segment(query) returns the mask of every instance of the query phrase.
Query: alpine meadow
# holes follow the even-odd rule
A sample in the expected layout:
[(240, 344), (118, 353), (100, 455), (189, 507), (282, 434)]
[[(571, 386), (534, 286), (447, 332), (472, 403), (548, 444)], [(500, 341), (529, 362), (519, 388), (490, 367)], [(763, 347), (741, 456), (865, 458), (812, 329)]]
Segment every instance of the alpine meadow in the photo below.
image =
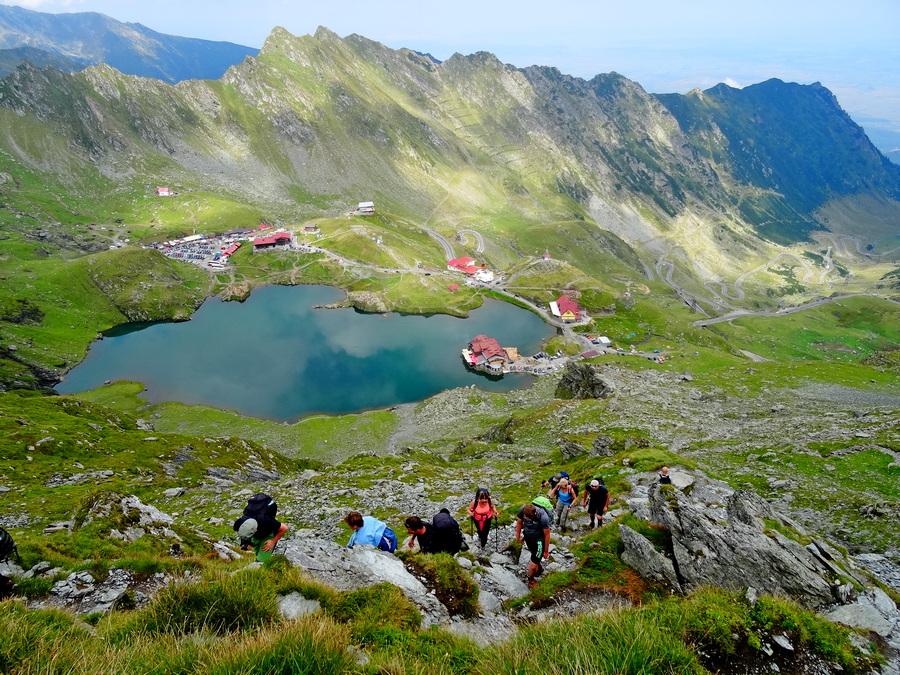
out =
[[(615, 71), (583, 80), (547, 66), (514, 67), (485, 51), (443, 59), (320, 28), (311, 36), (274, 28), (261, 49), (168, 36), (94, 14), (51, 15), (0, 6), (0, 286), (0, 579), (0, 674), (333, 673), (385, 674), (900, 673), (900, 166), (887, 160), (824, 85), (767, 80), (738, 89), (724, 84), (683, 94), (653, 94)], [(557, 329), (534, 356), (473, 332), (458, 365), (492, 378), (520, 377), (524, 386), (504, 392), (473, 385), (386, 407), (280, 422), (186, 401), (150, 400), (144, 382), (112, 380), (93, 390), (61, 396), (57, 390), (95, 342), (157, 322), (186, 322), (211, 297), (239, 304), (267, 285), (340, 288), (343, 299), (312, 311), (466, 317), (488, 301), (510, 303)], [(216, 379), (238, 389), (234, 363), (257, 365), (271, 345), (252, 341), (222, 360)], [(386, 526), (400, 540), (395, 552), (357, 543)], [(462, 526), (447, 549), (438, 545), (444, 513), (417, 529), (444, 509)], [(543, 541), (543, 510), (525, 505), (546, 494), (559, 500)], [(481, 531), (476, 493), (489, 501), (489, 531)], [(298, 333), (282, 360), (309, 350)], [(254, 496), (273, 509), (265, 515), (245, 511)], [(271, 538), (241, 524), (275, 522)], [(413, 349), (395, 367), (428, 360)]]

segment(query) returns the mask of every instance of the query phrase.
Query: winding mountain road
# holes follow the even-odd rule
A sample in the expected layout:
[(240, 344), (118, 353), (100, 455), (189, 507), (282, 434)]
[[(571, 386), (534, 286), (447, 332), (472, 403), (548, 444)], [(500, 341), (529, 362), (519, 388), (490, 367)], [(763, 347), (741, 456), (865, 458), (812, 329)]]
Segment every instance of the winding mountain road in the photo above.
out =
[(709, 319), (704, 319), (692, 322), (693, 326), (703, 327), (714, 324), (729, 321), (738, 318), (750, 316), (771, 317), (782, 316), (806, 310), (830, 302), (855, 297), (875, 297), (900, 305), (900, 301), (895, 300), (872, 293), (859, 293), (857, 294), (847, 294), (835, 295), (825, 298), (819, 298), (804, 304), (771, 312), (756, 312), (744, 310), (737, 310), (721, 316)]
[(475, 252), (479, 254), (483, 253), (485, 248), (485, 244), (483, 236), (479, 232), (472, 230), (461, 230), (458, 232), (460, 240), (463, 245), (467, 244), (466, 234), (470, 234), (475, 237), (477, 244)]
[(446, 238), (434, 231), (424, 226), (422, 228), (426, 233), (437, 241), (442, 248), (448, 261), (455, 258), (454, 250), (450, 242)]

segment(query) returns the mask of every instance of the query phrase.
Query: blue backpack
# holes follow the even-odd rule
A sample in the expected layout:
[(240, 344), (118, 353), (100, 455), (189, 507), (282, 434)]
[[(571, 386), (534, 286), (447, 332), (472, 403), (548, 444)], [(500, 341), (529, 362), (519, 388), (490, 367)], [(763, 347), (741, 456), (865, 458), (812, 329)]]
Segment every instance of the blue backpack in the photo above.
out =
[(390, 527), (386, 527), (380, 541), (378, 547), (381, 550), (392, 553), (396, 550), (398, 544), (398, 540), (394, 531)]

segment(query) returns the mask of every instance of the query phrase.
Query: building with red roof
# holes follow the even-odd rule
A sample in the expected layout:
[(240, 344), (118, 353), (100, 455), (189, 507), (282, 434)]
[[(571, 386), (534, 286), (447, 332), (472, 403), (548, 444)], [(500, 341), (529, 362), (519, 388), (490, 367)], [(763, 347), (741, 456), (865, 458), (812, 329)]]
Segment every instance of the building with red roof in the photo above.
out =
[(476, 369), (485, 369), (501, 371), (509, 360), (505, 351), (499, 344), (496, 339), (483, 335), (477, 335), (468, 343), (468, 348), (463, 350), (462, 355), (468, 365)]
[(289, 244), (292, 236), (286, 232), (277, 232), (266, 237), (260, 237), (253, 240), (254, 250), (259, 250), (271, 248), (278, 246), (283, 246)]
[(469, 275), (475, 274), (480, 268), (474, 264), (476, 260), (466, 257), (461, 257), (447, 262), (448, 269), (452, 271), (461, 271)]
[(576, 302), (567, 296), (563, 295), (555, 301), (550, 303), (550, 307), (553, 315), (559, 317), (564, 321), (569, 322), (581, 319), (581, 311)]

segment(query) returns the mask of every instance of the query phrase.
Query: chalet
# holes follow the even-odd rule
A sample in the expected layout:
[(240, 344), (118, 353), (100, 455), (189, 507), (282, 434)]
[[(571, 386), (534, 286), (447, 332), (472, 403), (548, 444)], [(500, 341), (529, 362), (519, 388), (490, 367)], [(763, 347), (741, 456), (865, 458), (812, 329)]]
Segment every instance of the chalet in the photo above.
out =
[(268, 249), (288, 245), (291, 240), (291, 235), (286, 232), (277, 232), (266, 237), (258, 237), (253, 240), (254, 249), (255, 251)]
[(555, 301), (550, 303), (551, 312), (556, 316), (567, 322), (575, 321), (581, 319), (581, 311), (576, 302), (572, 300), (567, 296), (563, 295)]
[(156, 187), (156, 196), (161, 197), (169, 197), (174, 195), (174, 191), (167, 187)]
[(457, 284), (451, 284), (448, 288), (450, 292), (454, 292), (459, 290), (459, 285)]
[(315, 224), (307, 224), (303, 226), (303, 233), (308, 234), (314, 234), (319, 232), (319, 227)]
[(447, 266), (450, 271), (461, 271), (471, 276), (475, 274), (480, 268), (475, 265), (475, 260), (467, 257), (463, 257), (448, 261)]
[(495, 371), (501, 371), (508, 362), (507, 353), (500, 346), (496, 339), (483, 335), (478, 335), (469, 342), (468, 348), (463, 350), (462, 354), (468, 366), (477, 369), (483, 369)]
[(360, 202), (355, 210), (358, 215), (375, 215), (375, 207), (374, 202), (368, 201), (366, 202)]

